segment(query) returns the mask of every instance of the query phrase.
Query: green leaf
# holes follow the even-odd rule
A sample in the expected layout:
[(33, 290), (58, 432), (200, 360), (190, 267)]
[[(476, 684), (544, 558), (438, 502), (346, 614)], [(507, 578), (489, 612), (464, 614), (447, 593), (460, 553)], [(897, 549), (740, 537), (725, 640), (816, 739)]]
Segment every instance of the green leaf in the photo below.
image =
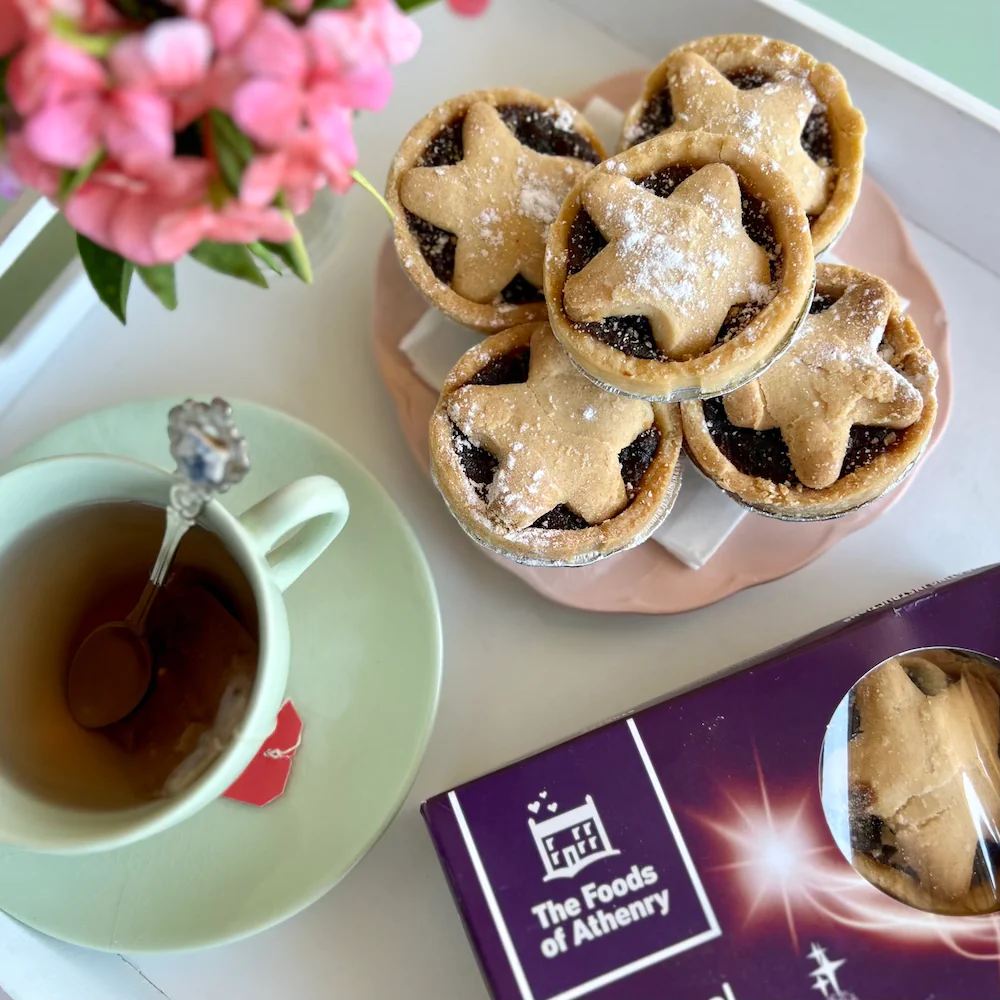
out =
[(360, 186), (374, 197), (386, 212), (391, 220), (395, 220), (395, 214), (393, 210), (382, 195), (359, 170), (353, 169), (350, 175)]
[(83, 264), (89, 279), (99, 298), (119, 320), (123, 325), (126, 321), (126, 307), (134, 265), (115, 252), (105, 249), (81, 234), (77, 234), (77, 246)]
[(105, 153), (103, 149), (99, 149), (77, 170), (62, 169), (57, 197), (60, 202), (64, 202), (91, 176), (104, 159)]
[(177, 308), (177, 301), (175, 268), (173, 264), (150, 266), (137, 266), (136, 270), (146, 287), (157, 297), (164, 307), (171, 311)]
[(281, 275), (283, 272), (281, 265), (281, 259), (275, 254), (266, 248), (262, 242), (255, 242), (247, 245), (250, 252), (260, 260), (276, 274)]
[(353, 5), (354, 0), (318, 0), (313, 6), (313, 10), (332, 9), (346, 9)]
[(229, 115), (213, 108), (208, 114), (212, 143), (220, 171), (227, 186), (232, 193), (238, 194), (243, 173), (252, 156), (254, 151), (252, 142), (238, 127)]
[(267, 283), (256, 264), (253, 255), (244, 244), (228, 244), (209, 241), (203, 241), (190, 251), (190, 256), (205, 266), (224, 274), (243, 280), (260, 287), (267, 288)]
[(80, 31), (73, 19), (67, 15), (58, 12), (51, 15), (49, 25), (51, 32), (62, 41), (84, 52), (97, 58), (105, 58), (125, 35), (123, 31), (113, 31), (96, 34), (88, 34)]
[(266, 241), (262, 241), (262, 245), (286, 264), (289, 269), (301, 280), (308, 285), (313, 283), (313, 274), (310, 260), (300, 234), (296, 234), (292, 241), (284, 244), (279, 244)]
[(300, 280), (307, 284), (313, 284), (313, 273), (310, 259), (302, 237), (295, 224), (294, 216), (288, 207), (283, 194), (279, 193), (275, 202), (295, 230), (295, 234), (291, 240), (283, 244), (262, 241), (264, 247), (279, 257)]

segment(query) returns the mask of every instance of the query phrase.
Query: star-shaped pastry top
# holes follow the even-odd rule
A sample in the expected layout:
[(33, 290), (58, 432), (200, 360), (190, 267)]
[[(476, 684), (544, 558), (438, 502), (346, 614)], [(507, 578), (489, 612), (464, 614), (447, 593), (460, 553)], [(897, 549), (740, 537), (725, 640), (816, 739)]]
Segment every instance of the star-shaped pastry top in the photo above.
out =
[(649, 403), (603, 392), (578, 372), (552, 334), (544, 328), (532, 336), (528, 380), (524, 383), (495, 386), (466, 385), (453, 392), (448, 405), (449, 417), (473, 443), (488, 450), (498, 461), (498, 469), (486, 497), (489, 516), (510, 531), (527, 527), (549, 511), (563, 503), (590, 524), (598, 524), (618, 514), (629, 503), (618, 454), (653, 424), (654, 414)]
[(741, 193), (736, 173), (727, 165), (716, 163), (703, 166), (663, 198), (622, 176), (598, 168), (584, 181), (580, 201), (609, 243), (580, 271), (567, 279), (564, 288), (564, 309), (573, 322), (600, 321), (612, 316), (641, 315), (649, 319), (657, 346), (671, 359), (686, 360), (705, 353), (712, 345), (732, 305), (766, 299), (771, 282), (767, 253), (747, 235), (742, 224)]
[(692, 52), (682, 52), (673, 57), (668, 77), (675, 121), (671, 128), (707, 131), (732, 136), (771, 156), (785, 171), (805, 212), (812, 214), (820, 213), (829, 201), (829, 188), (835, 169), (817, 163), (806, 152), (801, 143), (802, 130), (818, 99), (806, 78), (787, 71), (756, 89), (740, 90), (702, 56)]
[(865, 790), (868, 809), (889, 824), (906, 862), (931, 891), (954, 900), (969, 891), (979, 838), (996, 840), (1000, 815), (1000, 764), (996, 748), (1000, 733), (1000, 696), (977, 668), (966, 668), (958, 681), (922, 657), (905, 657), (890, 661), (858, 684), (855, 697), (862, 730), (849, 744), (849, 777), (852, 788)]
[(923, 398), (919, 391), (880, 355), (879, 349), (895, 296), (882, 280), (868, 275), (846, 289), (841, 297), (825, 311), (809, 316), (791, 348), (761, 376), (725, 397), (726, 414), (733, 425), (758, 430), (780, 428), (796, 476), (808, 488), (823, 489), (839, 479), (853, 424), (906, 428), (915, 422), (923, 410)]
[(519, 273), (534, 286), (542, 288), (544, 247), (548, 229), (575, 181), (592, 166), (575, 158), (541, 154), (520, 143), (491, 104), (479, 101), (468, 108), (463, 127), (463, 160), (451, 166), (413, 167), (402, 178), (399, 198), (409, 211), (457, 237), (452, 287), (459, 295), (478, 303), (490, 303)]

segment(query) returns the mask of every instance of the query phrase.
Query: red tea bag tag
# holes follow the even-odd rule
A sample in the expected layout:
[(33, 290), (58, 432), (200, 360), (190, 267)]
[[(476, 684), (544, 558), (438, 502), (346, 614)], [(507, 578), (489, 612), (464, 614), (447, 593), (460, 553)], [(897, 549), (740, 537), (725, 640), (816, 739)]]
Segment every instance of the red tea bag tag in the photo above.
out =
[(285, 702), (278, 714), (275, 728), (251, 762), (237, 780), (223, 793), (223, 797), (257, 806), (265, 806), (277, 799), (284, 793), (289, 778), (294, 756), (301, 743), (303, 723), (291, 700)]

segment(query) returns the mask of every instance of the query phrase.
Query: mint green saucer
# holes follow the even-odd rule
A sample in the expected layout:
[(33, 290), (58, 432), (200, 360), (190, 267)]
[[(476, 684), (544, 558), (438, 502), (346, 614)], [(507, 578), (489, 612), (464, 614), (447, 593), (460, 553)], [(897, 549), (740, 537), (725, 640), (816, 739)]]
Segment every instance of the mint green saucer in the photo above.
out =
[[(442, 659), (440, 618), (432, 578), (414, 535), (387, 494), (353, 458), (319, 432), (285, 415), (251, 403), (235, 403), (234, 418), (248, 440), (253, 467), (250, 477), (221, 501), (237, 514), (282, 484), (308, 474), (327, 474), (337, 479), (348, 493), (352, 514), (341, 536), (286, 594), (292, 637), (292, 659), (288, 692), (304, 721), (303, 737), (285, 795), (264, 809), (221, 799), (181, 825), (136, 845), (102, 854), (61, 856), (0, 849), (0, 910), (54, 937), (95, 949), (140, 953), (193, 949), (228, 942), (265, 929), (303, 909), (336, 884), (373, 845), (401, 805), (413, 781), (430, 735), (438, 699)], [(170, 468), (165, 417), (174, 399), (137, 402), (95, 413), (56, 429), (3, 464), (0, 473), (40, 457), (74, 453), (114, 453)]]

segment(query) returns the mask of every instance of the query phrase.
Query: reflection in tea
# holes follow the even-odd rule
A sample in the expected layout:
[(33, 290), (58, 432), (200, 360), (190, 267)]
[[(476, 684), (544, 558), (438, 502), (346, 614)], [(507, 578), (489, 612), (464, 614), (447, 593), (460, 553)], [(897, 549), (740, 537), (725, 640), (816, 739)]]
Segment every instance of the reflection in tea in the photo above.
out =
[(252, 591), (239, 565), (217, 536), (197, 524), (183, 539), (166, 585), (158, 596), (145, 628), (155, 675), (149, 693), (137, 709), (121, 721), (96, 732), (83, 729), (70, 717), (65, 700), (66, 675), (76, 649), (96, 626), (126, 617), (142, 590), (162, 539), (164, 511), (147, 505), (121, 502), (80, 507), (45, 521), (0, 556), (0, 630), (9, 654), (0, 667), (0, 766), (16, 783), (46, 799), (83, 808), (122, 808), (176, 793), (192, 783), (227, 747), (244, 714), (256, 674), (258, 654), (256, 609)]

